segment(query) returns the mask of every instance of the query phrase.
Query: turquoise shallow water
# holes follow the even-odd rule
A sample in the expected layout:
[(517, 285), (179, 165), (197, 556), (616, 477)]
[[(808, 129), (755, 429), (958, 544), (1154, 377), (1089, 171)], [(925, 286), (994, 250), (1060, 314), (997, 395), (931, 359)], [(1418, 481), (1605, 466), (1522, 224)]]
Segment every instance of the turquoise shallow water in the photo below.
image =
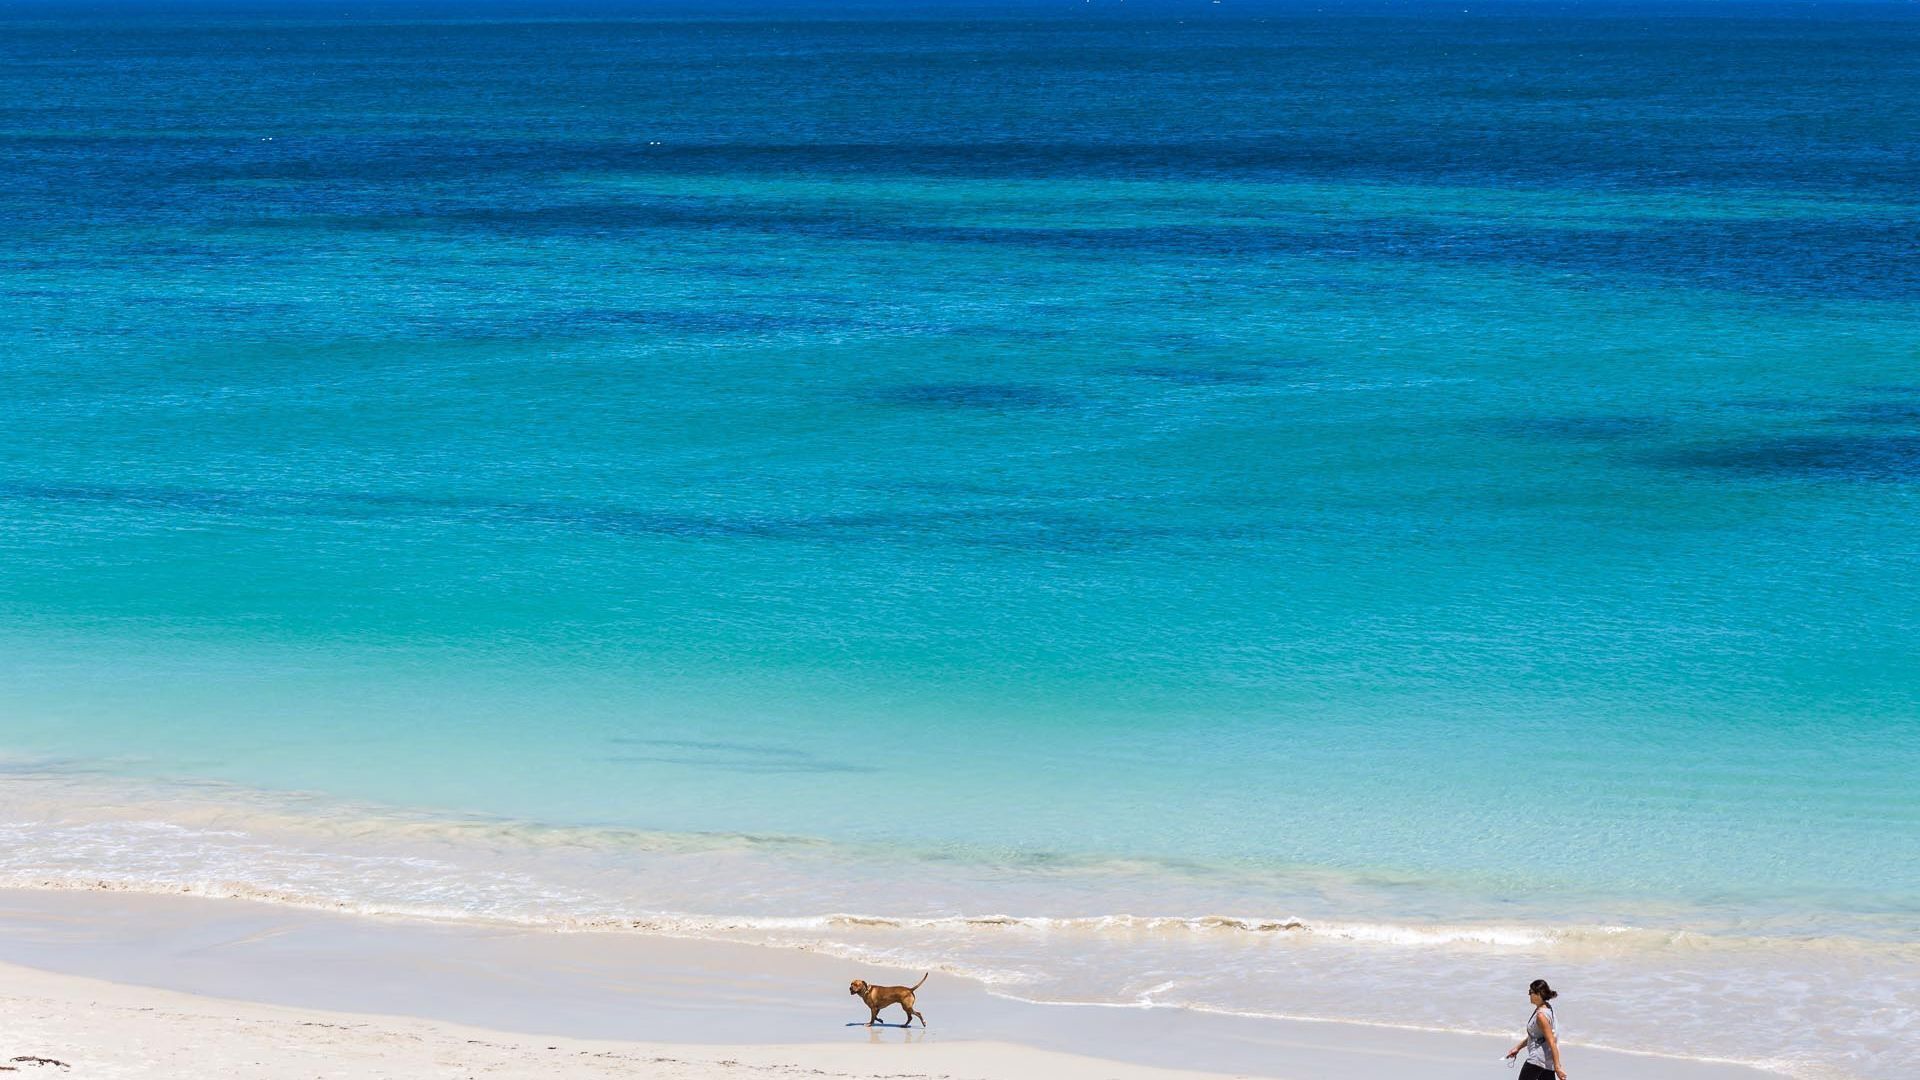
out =
[[(0, 731), (11, 881), (199, 887), (310, 902), (742, 936), (953, 965), (1030, 996), (1345, 1016), (1306, 986), (1463, 987), (1457, 999), (1400, 1002), (1411, 1022), (1474, 1028), (1537, 969), (1568, 973), (1589, 1002), (1582, 1032), (1615, 1045), (1880, 1074), (1910, 1066), (1920, 917), (1920, 551), (1912, 527), (1920, 469), (1919, 99), (1911, 12), (1865, 6), (1844, 11), (1158, 12), (610, 20), (16, 17), (0, 45), (0, 126), (15, 177), (0, 198)], [(1711, 991), (1740, 999), (1744, 1022), (1673, 1027), (1671, 1009)]]

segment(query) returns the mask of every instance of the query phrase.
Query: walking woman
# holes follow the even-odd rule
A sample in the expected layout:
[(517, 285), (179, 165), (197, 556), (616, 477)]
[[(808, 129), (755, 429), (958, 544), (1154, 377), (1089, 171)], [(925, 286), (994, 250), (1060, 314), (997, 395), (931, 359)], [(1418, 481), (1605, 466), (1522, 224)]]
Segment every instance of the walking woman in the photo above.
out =
[(1526, 1037), (1504, 1056), (1511, 1061), (1523, 1050), (1527, 1052), (1525, 1062), (1519, 1074), (1519, 1080), (1567, 1080), (1556, 1033), (1553, 1007), (1549, 1002), (1558, 995), (1545, 980), (1536, 979), (1529, 985), (1529, 996), (1533, 1010), (1526, 1027)]

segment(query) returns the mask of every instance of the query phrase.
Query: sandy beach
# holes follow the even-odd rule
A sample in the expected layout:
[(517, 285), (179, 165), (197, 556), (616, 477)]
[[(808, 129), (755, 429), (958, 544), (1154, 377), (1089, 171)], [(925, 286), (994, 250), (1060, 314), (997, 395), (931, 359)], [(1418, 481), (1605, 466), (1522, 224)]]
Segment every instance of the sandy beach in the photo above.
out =
[[(1030, 1005), (991, 995), (977, 983), (935, 971), (921, 997), (927, 1028), (865, 1028), (861, 1007), (845, 994), (849, 977), (911, 981), (918, 973), (867, 969), (838, 959), (787, 950), (629, 935), (540, 933), (511, 928), (366, 919), (243, 901), (79, 891), (10, 891), (0, 894), (0, 1055), (48, 1058), (66, 1067), (21, 1063), (20, 1069), (90, 1077), (492, 1077), (549, 1076), (703, 1078), (779, 1076), (997, 1078), (1095, 1077), (1134, 1080), (1181, 1076), (1470, 1078), (1497, 1074), (1501, 1036), (1209, 1015), (1189, 1011)], [(1766, 1074), (1748, 1067), (1611, 1052), (1570, 1042), (1571, 1074), (1653, 1080), (1753, 1080)]]
[(0, 1036), (19, 1070), (102, 1077), (210, 1075), (288, 1080), (311, 1077), (575, 1077), (742, 1078), (805, 1075), (848, 1077), (1109, 1077), (1115, 1080), (1157, 1080), (1201, 1073), (1121, 1064), (990, 1042), (917, 1043), (874, 1036), (871, 1042), (896, 1044), (890, 1051), (861, 1046), (737, 1046), (596, 1041), (509, 1033), (403, 1017), (358, 1015), (225, 1000), (59, 975), (8, 965), (0, 970), (0, 1000), (5, 1004)]
[[(0, 16), (0, 1077), (434, 1077), (1493, 1080), (1546, 1001), (1571, 1080), (1920, 1080), (1920, 541), (1920, 0), (1441, 4), (1183, 0), (378, 1), (18, 0)], [(875, 1027), (848, 983), (915, 984), (922, 1025)]]

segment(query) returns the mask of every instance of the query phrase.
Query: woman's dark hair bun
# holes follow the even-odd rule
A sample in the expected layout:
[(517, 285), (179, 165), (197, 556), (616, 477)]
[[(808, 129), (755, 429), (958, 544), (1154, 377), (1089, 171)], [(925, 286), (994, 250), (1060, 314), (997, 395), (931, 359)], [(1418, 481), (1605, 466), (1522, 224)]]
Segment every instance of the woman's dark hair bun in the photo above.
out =
[(1539, 995), (1543, 1001), (1550, 1001), (1557, 996), (1557, 991), (1553, 990), (1544, 979), (1536, 979), (1529, 985), (1529, 993)]

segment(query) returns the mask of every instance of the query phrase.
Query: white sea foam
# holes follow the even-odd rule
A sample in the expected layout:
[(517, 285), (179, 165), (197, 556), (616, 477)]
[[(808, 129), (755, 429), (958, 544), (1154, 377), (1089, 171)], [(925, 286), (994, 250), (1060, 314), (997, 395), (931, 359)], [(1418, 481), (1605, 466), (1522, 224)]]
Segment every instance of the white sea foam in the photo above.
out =
[[(1766, 1063), (1799, 1076), (1896, 1075), (1920, 1063), (1893, 1035), (1920, 1018), (1920, 946), (1883, 919), (1732, 926), (1709, 911), (1650, 911), (1645, 918), (1575, 920), (1533, 910), (1494, 922), (1460, 899), (1455, 917), (1395, 910), (1398, 890), (1326, 875), (1249, 877), (1138, 860), (1050, 860), (1036, 864), (914, 859), (908, 854), (786, 837), (663, 834), (431, 817), (225, 789), (103, 790), (92, 780), (16, 773), (0, 780), (0, 887), (90, 889), (241, 899), (372, 917), (483, 922), (563, 933), (633, 933), (800, 948), (868, 963), (935, 969), (980, 980), (996, 994), (1038, 1003), (1094, 1007), (1181, 1008), (1343, 1023), (1372, 1021), (1342, 1001), (1390, 1001), (1406, 1027), (1491, 1033), (1487, 1019), (1509, 1013), (1514, 984), (1543, 971), (1571, 989), (1566, 1012), (1579, 1039), (1635, 1051)], [(1698, 997), (1739, 988), (1740, 1015), (1694, 1019)], [(903, 896), (903, 911), (868, 907), (872, 896)], [(1118, 910), (1146, 898), (1162, 913)], [(1284, 904), (1278, 914), (1245, 914), (1247, 907)]]

